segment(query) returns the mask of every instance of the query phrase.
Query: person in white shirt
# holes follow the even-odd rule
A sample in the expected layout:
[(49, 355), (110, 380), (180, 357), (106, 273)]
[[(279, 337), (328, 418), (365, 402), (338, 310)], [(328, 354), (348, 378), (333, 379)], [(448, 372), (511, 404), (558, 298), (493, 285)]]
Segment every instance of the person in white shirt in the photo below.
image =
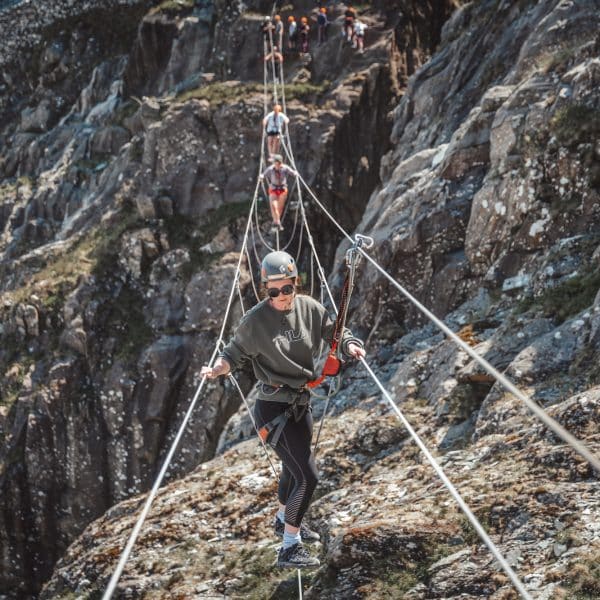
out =
[(367, 25), (359, 20), (354, 21), (354, 35), (353, 33), (354, 40), (353, 47), (358, 48), (358, 53), (364, 53), (364, 42), (365, 30), (367, 29)]
[(282, 107), (278, 104), (273, 105), (273, 111), (267, 114), (263, 121), (263, 128), (265, 128), (267, 137), (267, 146), (269, 157), (279, 153), (280, 143), (280, 137), (283, 132), (284, 126), (287, 126), (290, 120), (282, 111), (281, 113)]

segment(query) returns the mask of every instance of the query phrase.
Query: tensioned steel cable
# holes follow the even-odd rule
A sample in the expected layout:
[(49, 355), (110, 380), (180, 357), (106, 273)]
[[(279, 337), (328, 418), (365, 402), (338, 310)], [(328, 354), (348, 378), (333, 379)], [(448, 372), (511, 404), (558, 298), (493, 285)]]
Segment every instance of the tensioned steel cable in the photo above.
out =
[[(151, 505), (157, 494), (185, 430), (206, 381), (206, 376), (203, 376), (198, 386), (182, 422), (167, 454), (157, 477), (147, 497), (146, 501), (124, 549), (114, 572), (103, 595), (102, 600), (110, 600), (115, 590), (123, 570), (150, 510)], [(241, 264), (245, 254), (244, 250), (248, 242), (252, 213), (258, 197), (260, 180), (257, 176), (257, 182), (249, 212), (239, 257), (226, 307), (222, 324), (214, 350), (208, 362), (209, 366), (213, 364), (224, 335), (241, 271)], [(259, 175), (262, 171), (263, 161), (261, 156), (259, 167)], [(265, 134), (263, 129), (261, 146), (263, 144)]]
[[(477, 519), (426, 447), (414, 431), (402, 413), (382, 385), (364, 359), (361, 361), (396, 413), (440, 478), (457, 502), (462, 510), (473, 526), (479, 536), (499, 562), (502, 568), (509, 577), (515, 587), (523, 597), (529, 600), (531, 597), (516, 574), (487, 534)], [(350, 241), (354, 241), (329, 213), (314, 194), (302, 177), (298, 175), (300, 180), (313, 198), (335, 224)], [(372, 264), (398, 287), (402, 287), (361, 248), (357, 248), (361, 254), (367, 258)], [(444, 332), (458, 339), (473, 358), (480, 358), (476, 353), (442, 323), (436, 324), (441, 325)], [(434, 323), (439, 320), (425, 309), (427, 317), (433, 317)], [(411, 296), (407, 292), (403, 291), (404, 295)]]
[(251, 283), (254, 294), (257, 301), (258, 302), (260, 301), (260, 297), (258, 292), (257, 289), (254, 277), (251, 258), (249, 252), (248, 248), (247, 246), (245, 251), (248, 263), (249, 273), (250, 273)]
[(273, 100), (274, 104), (278, 104), (277, 83), (278, 79), (277, 77), (277, 73), (275, 65), (275, 51), (273, 41), (272, 28), (269, 28), (269, 39), (271, 51), (270, 53), (271, 57), (271, 63), (273, 75)]
[[(313, 237), (308, 224), (308, 220), (306, 214), (300, 186), (298, 188), (299, 202), (302, 218), (306, 232), (308, 241), (311, 248), (313, 257), (314, 257), (322, 284), (326, 289), (332, 306), (337, 316), (337, 309), (336, 304), (329, 286), (315, 246)], [(284, 150), (292, 166), (297, 174), (297, 178), (302, 182), (304, 181), (298, 171), (294, 156), (291, 149), (291, 145), (289, 135), (289, 131), (286, 130), (286, 133), (288, 142), (286, 144), (282, 139)]]
[(439, 477), (450, 492), (475, 529), (477, 533), (500, 564), (502, 568), (509, 577), (515, 587), (525, 600), (532, 600), (532, 598), (517, 575), (513, 570), (490, 538), (487, 533), (442, 469), (405, 417), (364, 358), (360, 358), (361, 362), (411, 436), (434, 469)]
[[(594, 454), (578, 439), (570, 433), (559, 423), (520, 390), (504, 375), (497, 370), (484, 358), (479, 355), (453, 332), (438, 318), (413, 296), (382, 267), (363, 249), (359, 248), (359, 252), (396, 288), (431, 321), (458, 345), (505, 388), (525, 404), (530, 410), (537, 417), (550, 429), (583, 457), (600, 473), (600, 459)], [(323, 205), (312, 191), (304, 179), (298, 174), (299, 178), (313, 199), (328, 217), (349, 241), (354, 242), (352, 238)]]
[[(181, 425), (173, 441), (157, 477), (149, 493), (144, 506), (125, 547), (115, 570), (103, 595), (103, 600), (110, 600), (115, 590), (123, 570), (151, 507), (181, 439), (206, 381), (206, 376), (203, 376), (185, 415)], [(257, 184), (246, 227), (236, 271), (226, 307), (222, 325), (217, 343), (208, 364), (212, 365), (217, 354), (220, 342), (222, 341), (240, 274), (242, 260), (244, 256), (244, 248), (248, 240), (251, 212), (258, 196), (258, 184)]]

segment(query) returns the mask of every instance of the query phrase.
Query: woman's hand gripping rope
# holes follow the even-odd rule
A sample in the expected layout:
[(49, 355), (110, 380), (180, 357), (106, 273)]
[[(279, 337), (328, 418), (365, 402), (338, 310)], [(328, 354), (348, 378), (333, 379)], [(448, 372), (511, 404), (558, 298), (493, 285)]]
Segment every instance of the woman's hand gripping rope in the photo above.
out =
[(360, 360), (366, 357), (366, 353), (364, 348), (352, 342), (348, 344), (348, 352), (355, 360)]
[(201, 369), (200, 375), (209, 379), (214, 379), (220, 376), (229, 374), (231, 370), (231, 367), (228, 361), (220, 357), (215, 361), (215, 362), (212, 368), (208, 366), (203, 366)]

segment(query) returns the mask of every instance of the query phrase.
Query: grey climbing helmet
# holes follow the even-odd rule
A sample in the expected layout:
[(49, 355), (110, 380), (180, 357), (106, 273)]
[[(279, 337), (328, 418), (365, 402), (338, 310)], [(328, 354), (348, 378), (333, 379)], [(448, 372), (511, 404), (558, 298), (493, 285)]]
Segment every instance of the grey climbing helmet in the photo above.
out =
[(269, 281), (298, 277), (298, 272), (296, 262), (292, 256), (286, 252), (282, 251), (274, 251), (266, 255), (262, 261), (261, 270), (261, 282), (266, 283)]

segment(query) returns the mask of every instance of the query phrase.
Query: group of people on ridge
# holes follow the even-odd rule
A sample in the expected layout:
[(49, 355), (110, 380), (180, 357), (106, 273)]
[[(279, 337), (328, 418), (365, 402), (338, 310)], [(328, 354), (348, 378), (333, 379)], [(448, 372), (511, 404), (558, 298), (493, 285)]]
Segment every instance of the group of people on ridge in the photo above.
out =
[[(283, 62), (284, 36), (284, 25), (280, 14), (276, 14), (273, 18), (265, 16), (261, 28), (264, 40), (267, 45), (268, 50), (265, 56), (265, 60), (275, 59), (276, 64)], [(308, 17), (303, 16), (298, 20), (291, 14), (287, 19), (287, 40), (286, 47), (289, 52), (298, 52), (302, 55), (309, 53), (310, 32), (311, 28)], [(357, 48), (359, 53), (364, 53), (364, 39), (367, 25), (359, 19), (355, 9), (348, 3), (344, 16), (344, 24), (342, 34), (348, 43), (351, 43), (353, 48)], [(319, 45), (323, 44), (328, 38), (328, 30), (330, 23), (328, 16), (328, 8), (320, 6), (316, 15), (310, 18), (317, 24), (317, 40)]]

